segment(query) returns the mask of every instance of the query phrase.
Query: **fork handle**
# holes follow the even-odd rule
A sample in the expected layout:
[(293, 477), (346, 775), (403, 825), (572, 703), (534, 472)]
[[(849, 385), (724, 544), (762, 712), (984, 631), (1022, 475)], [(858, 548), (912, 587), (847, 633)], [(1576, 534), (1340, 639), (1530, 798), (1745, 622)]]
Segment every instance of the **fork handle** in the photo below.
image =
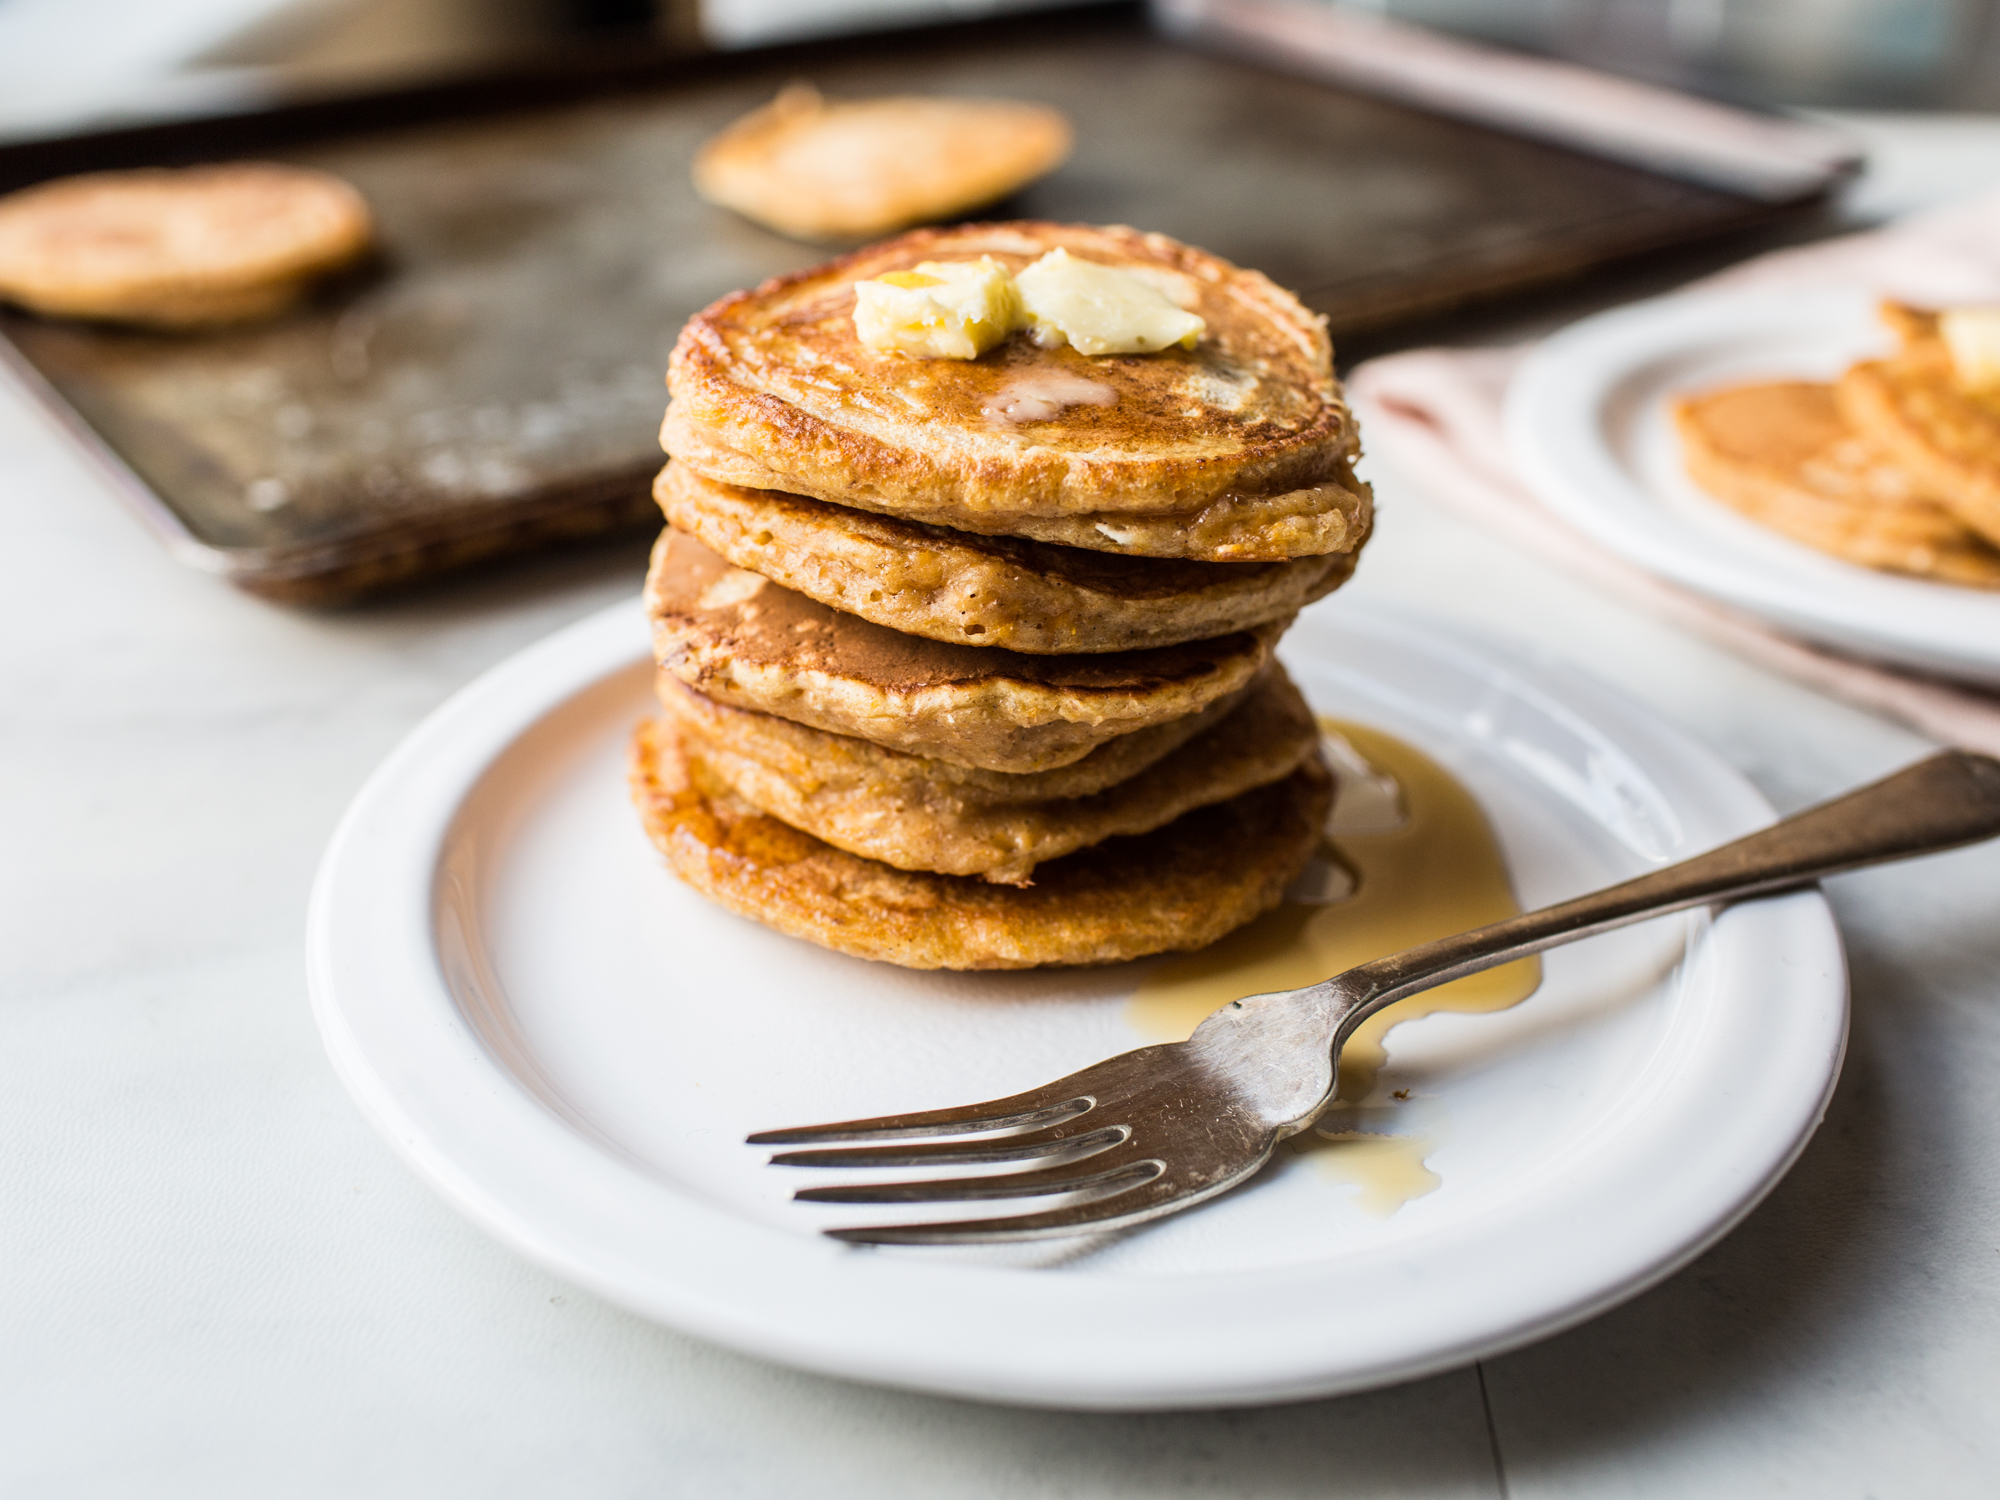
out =
[(1594, 893), (1426, 944), (1359, 966), (1340, 977), (1344, 989), (1360, 1001), (1341, 1018), (1337, 1043), (1368, 1016), (1410, 994), (1590, 935), (1690, 907), (1791, 890), (1842, 871), (1957, 847), (2000, 835), (2000, 759), (1957, 750), (1938, 754), (1864, 788), (1794, 815), (1722, 847)]

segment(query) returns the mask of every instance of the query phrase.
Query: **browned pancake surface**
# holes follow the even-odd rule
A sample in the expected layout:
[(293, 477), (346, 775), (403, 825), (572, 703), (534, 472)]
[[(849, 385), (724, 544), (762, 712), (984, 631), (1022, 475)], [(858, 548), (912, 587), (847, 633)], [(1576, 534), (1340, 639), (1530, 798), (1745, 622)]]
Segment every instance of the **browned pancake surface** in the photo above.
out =
[(1189, 715), (1248, 684), (1261, 669), (1286, 620), (1216, 639), (1139, 651), (1046, 657), (944, 643), (899, 633), (836, 610), (730, 564), (692, 538), (668, 527), (656, 548), (646, 590), (656, 656), (664, 668), (713, 698), (917, 754), (1000, 771), (1038, 771), (1073, 762), (1113, 738)]
[(679, 878), (727, 908), (797, 937), (849, 954), (919, 969), (1004, 969), (1106, 963), (1207, 945), (1275, 905), (1318, 844), (1332, 783), (1316, 757), (1284, 780), (1195, 811), (1148, 835), (1115, 839), (1039, 868), (1035, 885), (1025, 890), (965, 877), (898, 870), (838, 849), (748, 806), (702, 772), (666, 723), (642, 724), (634, 739), (630, 785), (646, 829)]
[(1126, 779), (1083, 795), (1049, 796), (1046, 784), (1064, 772), (1003, 778), (991, 773), (977, 786), (933, 762), (716, 703), (668, 676), (659, 695), (687, 753), (741, 800), (837, 847), (902, 869), (971, 875), (1002, 883), (1027, 884), (1037, 867), (1107, 838), (1149, 832), (1194, 809), (1287, 776), (1316, 749), (1319, 729), (1298, 691), (1275, 663), (1236, 707), (1198, 735)]
[(1046, 654), (1123, 651), (1209, 638), (1283, 618), (1347, 581), (1363, 534), (1349, 551), (1274, 563), (1207, 563), (1117, 555), (1007, 537), (984, 537), (786, 495), (716, 483), (675, 461), (661, 471), (654, 492), (669, 521), (727, 559), (832, 607), (898, 631), (936, 640)]
[(996, 771), (908, 753), (857, 737), (831, 733), (771, 714), (734, 707), (704, 695), (664, 668), (656, 673), (656, 694), (667, 709), (683, 723), (690, 717), (730, 722), (726, 737), (735, 746), (751, 739), (753, 753), (814, 792), (904, 800), (936, 795), (979, 802), (1086, 798), (1137, 775), (1217, 724), (1256, 690), (1257, 682), (1215, 701), (1200, 711), (1107, 741), (1078, 760), (1051, 769), (1025, 772)]

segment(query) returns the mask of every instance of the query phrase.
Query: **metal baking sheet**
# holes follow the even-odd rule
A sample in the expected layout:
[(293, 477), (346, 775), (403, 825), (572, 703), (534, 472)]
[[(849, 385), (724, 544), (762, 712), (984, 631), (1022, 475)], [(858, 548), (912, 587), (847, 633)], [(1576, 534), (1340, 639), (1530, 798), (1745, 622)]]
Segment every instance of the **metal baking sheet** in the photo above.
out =
[(196, 336), (113, 331), (5, 314), (0, 325), (21, 369), (113, 466), (135, 504), (185, 557), (254, 589), (297, 598), (338, 598), (483, 555), (651, 518), (645, 484), (657, 464), (665, 357), (684, 318), (719, 295), (828, 254), (759, 228), (693, 196), (687, 166), (698, 142), (796, 77), (836, 96), (918, 91), (1044, 100), (1072, 116), (1079, 146), (1067, 166), (994, 211), (999, 215), (1138, 224), (1199, 244), (1295, 288), (1342, 333), (1770, 217), (1770, 205), (1422, 113), (1169, 41), (1121, 8), (618, 67), (509, 92), (499, 81), (110, 135), (99, 141), (0, 150), (0, 180), (137, 161), (256, 155), (320, 166), (355, 182), (378, 212), (382, 258), (276, 324)]

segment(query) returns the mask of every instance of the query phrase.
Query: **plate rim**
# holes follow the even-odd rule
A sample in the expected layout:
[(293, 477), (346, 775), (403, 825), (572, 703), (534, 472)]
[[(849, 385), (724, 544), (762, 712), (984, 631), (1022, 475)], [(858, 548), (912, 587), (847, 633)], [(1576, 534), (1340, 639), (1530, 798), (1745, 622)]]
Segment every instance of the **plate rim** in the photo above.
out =
[[(1714, 537), (1695, 532), (1611, 449), (1603, 413), (1622, 382), (1651, 364), (1723, 337), (1736, 341), (1762, 327), (1776, 332), (1814, 322), (1835, 327), (1867, 324), (1877, 297), (1862, 289), (1713, 289), (1675, 292), (1613, 307), (1571, 323), (1532, 348), (1508, 384), (1501, 417), (1508, 457), (1536, 496), (1561, 518), (1632, 566), (1784, 627), (1861, 654), (1989, 683), (2000, 682), (2000, 645), (1986, 646), (1978, 625), (2000, 619), (2000, 596), (1867, 569), (1805, 548), (1790, 568), (1740, 550), (1717, 550)], [(1783, 368), (1785, 349), (1780, 342), (1772, 365)]]
[[(679, 1232), (697, 1231), (673, 1271), (680, 1278), (782, 1271), (838, 1261), (851, 1286), (934, 1312), (1034, 1277), (1034, 1305), (1064, 1319), (1094, 1318), (1145, 1347), (1124, 1358), (1122, 1377), (1101, 1369), (1053, 1378), (1033, 1360), (980, 1364), (939, 1351), (886, 1347), (854, 1309), (814, 1308), (811, 1330), (689, 1290), (622, 1248), (594, 1242), (561, 1214), (564, 1203), (619, 1215), (641, 1237), (659, 1227), (656, 1180), (575, 1134), (505, 1072), (458, 1012), (437, 950), (432, 895), (441, 853), (459, 805), (437, 806), (440, 787), (469, 795), (487, 766), (554, 708), (647, 658), (642, 611), (636, 601), (612, 606), (518, 653), (467, 685), (418, 725), (370, 777), (336, 830), (315, 882), (308, 920), (308, 976), (315, 1016), (333, 1066), (365, 1115), (423, 1180), (460, 1212), (532, 1261), (637, 1313), (733, 1348), (819, 1373), (915, 1390), (1032, 1405), (1127, 1410), (1255, 1404), (1366, 1389), (1437, 1372), (1547, 1337), (1640, 1293), (1697, 1257), (1749, 1213), (1799, 1156), (1825, 1112), (1845, 1048), (1848, 1000), (1844, 961), (1828, 904), (1816, 889), (1724, 913), (1711, 928), (1711, 949), (1755, 919), (1786, 934), (1794, 984), (1819, 971), (1817, 1002), (1832, 1024), (1815, 1082), (1786, 1117), (1784, 1146), (1729, 1189), (1729, 1203), (1671, 1246), (1574, 1297), (1370, 1362), (1329, 1367), (1324, 1353), (1218, 1349), (1200, 1308), (1180, 1308), (1201, 1348), (1196, 1370), (1161, 1368), (1162, 1345), (1152, 1330), (1161, 1291), (1188, 1283), (1182, 1276), (1072, 1277), (872, 1255), (759, 1226), (683, 1194), (672, 1206)], [(1372, 625), (1441, 645), (1523, 682), (1555, 685), (1555, 701), (1611, 713), (1668, 745), (1676, 757), (1769, 815), (1768, 803), (1728, 764), (1642, 707), (1571, 666), (1508, 652), (1378, 606)], [(520, 1184), (489, 1181), (463, 1139), (448, 1140), (463, 1109), (485, 1110), (484, 1124), (520, 1133), (564, 1169), (562, 1183), (537, 1182), (524, 1203)], [(1201, 1286), (1249, 1305), (1327, 1290), (1324, 1266), (1200, 1275)], [(390, 873), (355, 868), (357, 841), (378, 836), (393, 827), (407, 867)], [(374, 962), (359, 963), (348, 925), (358, 877), (374, 899), (361, 910), (389, 914), (363, 928)], [(412, 1087), (411, 1067), (450, 1074), (447, 1085)], [(726, 1261), (703, 1251), (701, 1230), (730, 1247)]]

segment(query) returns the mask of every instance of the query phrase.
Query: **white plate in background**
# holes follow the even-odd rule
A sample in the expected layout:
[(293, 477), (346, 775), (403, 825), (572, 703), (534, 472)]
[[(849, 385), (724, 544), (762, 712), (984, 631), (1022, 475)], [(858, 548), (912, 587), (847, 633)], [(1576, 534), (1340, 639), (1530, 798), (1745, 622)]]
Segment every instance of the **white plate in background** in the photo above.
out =
[[(802, 1169), (773, 1169), (741, 1137), (758, 1128), (971, 1101), (1030, 1087), (1138, 1042), (1126, 998), (1147, 965), (1037, 974), (927, 975), (832, 954), (725, 913), (667, 875), (625, 799), (623, 745), (649, 699), (646, 630), (636, 603), (586, 620), (491, 671), (418, 726), (359, 794), (324, 859), (310, 916), (309, 967), (317, 1018), (333, 1061), (366, 1115), (446, 1200), (521, 1253), (626, 1307), (725, 1345), (820, 1372), (964, 1396), (1073, 1407), (1146, 1408), (1262, 1402), (1387, 1384), (1523, 1343), (1627, 1298), (1686, 1262), (1740, 1219), (1783, 1173), (1818, 1122), (1839, 1066), (1847, 1008), (1841, 952), (1824, 899), (1810, 892), (1650, 924), (1549, 954), (1543, 989), (1511, 1012), (1417, 1020), (1392, 1033), (1389, 1085), (1413, 1087), (1443, 1186), (1386, 1218), (1370, 1217), (1309, 1155), (1282, 1159), (1242, 1191), (1117, 1238), (950, 1251), (846, 1248), (816, 1230), (879, 1211), (791, 1203)], [(1369, 722), (1416, 743), (1456, 772), (1489, 810), (1524, 902), (1541, 905), (1714, 844), (1767, 821), (1769, 807), (1729, 766), (1649, 714), (1579, 674), (1332, 601), (1307, 613), (1284, 647), (1292, 673), (1320, 711)]]
[(1686, 476), (1670, 412), (1675, 397), (1725, 384), (1782, 379), (1832, 380), (1856, 361), (1894, 347), (1868, 295), (1778, 290), (1681, 294), (1622, 307), (1582, 320), (1539, 344), (1512, 380), (1505, 422), (1511, 459), (1538, 496), (1580, 531), (1632, 564), (1799, 634), (1867, 657), (1989, 684), (2000, 683), (2000, 593), (1900, 577), (1840, 561), (1762, 527), (1705, 494)]

